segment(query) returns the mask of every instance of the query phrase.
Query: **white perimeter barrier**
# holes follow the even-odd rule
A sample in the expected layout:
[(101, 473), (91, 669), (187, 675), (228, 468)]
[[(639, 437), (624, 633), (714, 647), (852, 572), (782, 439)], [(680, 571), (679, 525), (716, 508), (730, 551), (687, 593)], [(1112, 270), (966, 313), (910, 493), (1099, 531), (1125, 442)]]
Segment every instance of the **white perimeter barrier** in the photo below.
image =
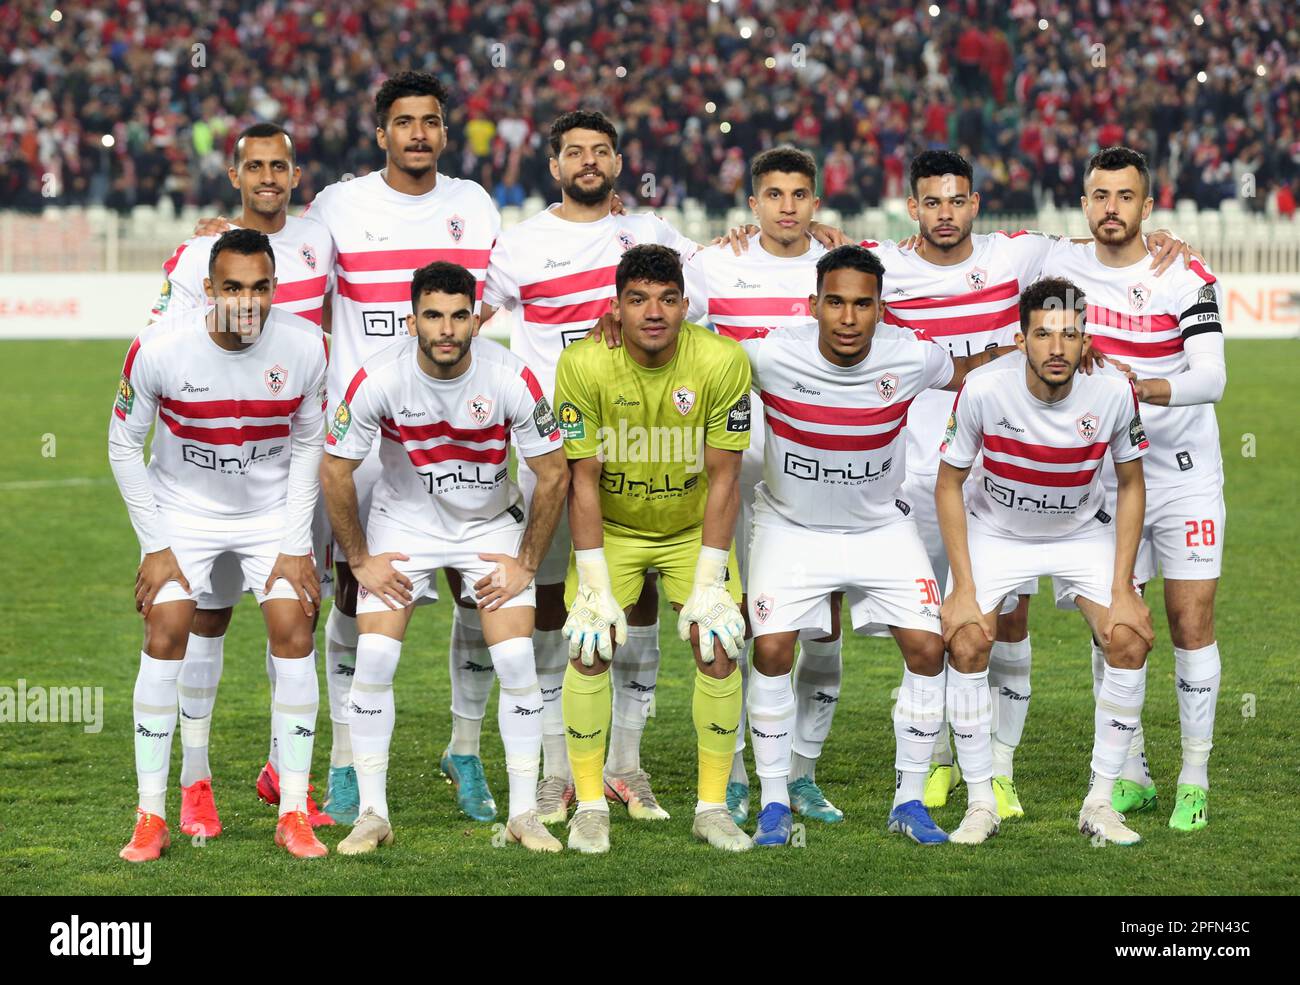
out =
[[(147, 324), (148, 314), (161, 285), (160, 275), (152, 273), (72, 273), (66, 274), (0, 274), (0, 339), (63, 339), (132, 338)], [(1300, 275), (1236, 275), (1224, 278), (1226, 335), (1230, 338), (1300, 338)], [(509, 337), (511, 313), (503, 311), (483, 328), (487, 336), (503, 340)]]

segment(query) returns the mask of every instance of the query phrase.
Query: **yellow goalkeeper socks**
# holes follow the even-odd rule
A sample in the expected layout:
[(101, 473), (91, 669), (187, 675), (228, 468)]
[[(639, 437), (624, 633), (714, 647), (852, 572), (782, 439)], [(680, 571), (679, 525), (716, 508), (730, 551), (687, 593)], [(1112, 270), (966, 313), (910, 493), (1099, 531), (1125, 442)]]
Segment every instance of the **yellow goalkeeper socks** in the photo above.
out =
[(581, 674), (570, 662), (565, 673), (562, 695), (562, 709), (568, 755), (578, 802), (604, 802), (603, 776), (604, 754), (611, 713), (611, 686), (609, 669), (594, 677)]
[(717, 680), (697, 670), (692, 708), (698, 746), (698, 797), (702, 803), (725, 804), (726, 788), (732, 764), (742, 705), (741, 674), (735, 669), (726, 679)]

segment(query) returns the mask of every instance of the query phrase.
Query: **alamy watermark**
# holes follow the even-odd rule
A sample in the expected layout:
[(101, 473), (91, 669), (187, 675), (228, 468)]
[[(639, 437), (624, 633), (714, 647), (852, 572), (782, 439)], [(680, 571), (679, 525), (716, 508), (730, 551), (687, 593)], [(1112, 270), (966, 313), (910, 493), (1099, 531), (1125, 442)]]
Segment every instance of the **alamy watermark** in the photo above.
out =
[(15, 723), (81, 723), (85, 733), (98, 734), (103, 728), (103, 687), (48, 687), (28, 684), (26, 680), (19, 678), (15, 687), (0, 684), (0, 725)]

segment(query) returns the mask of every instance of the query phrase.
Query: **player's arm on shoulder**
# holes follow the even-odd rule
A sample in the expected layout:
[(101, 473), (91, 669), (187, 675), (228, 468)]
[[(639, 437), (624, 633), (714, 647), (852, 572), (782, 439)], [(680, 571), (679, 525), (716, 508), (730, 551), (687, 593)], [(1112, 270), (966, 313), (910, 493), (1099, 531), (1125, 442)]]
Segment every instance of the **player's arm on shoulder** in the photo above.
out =
[(968, 375), (975, 370), (1006, 354), (1016, 351), (1017, 347), (1013, 345), (1005, 345), (986, 349), (963, 357), (951, 356), (952, 374), (945, 385), (937, 385), (933, 388), (954, 392), (960, 391)]

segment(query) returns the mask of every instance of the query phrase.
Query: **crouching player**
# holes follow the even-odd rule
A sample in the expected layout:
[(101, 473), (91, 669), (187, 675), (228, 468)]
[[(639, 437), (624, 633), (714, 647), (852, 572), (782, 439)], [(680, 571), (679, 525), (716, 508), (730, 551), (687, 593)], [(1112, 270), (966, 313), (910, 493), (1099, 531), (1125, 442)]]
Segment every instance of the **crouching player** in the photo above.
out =
[[(914, 398), (928, 388), (958, 390), (967, 373), (1010, 347), (959, 358), (911, 330), (878, 324), (883, 267), (875, 254), (859, 246), (841, 246), (817, 262), (817, 293), (808, 299), (817, 324), (781, 330), (743, 342), (765, 413), (766, 440), (763, 478), (756, 491), (748, 598), (755, 648), (748, 698), (749, 721), (763, 797), (754, 844), (777, 847), (789, 843), (792, 825), (787, 785), (796, 710), (790, 675), (800, 630), (831, 630), (830, 600), (836, 592), (846, 592), (855, 629), (862, 634), (889, 629), (905, 658), (904, 680), (894, 712), (897, 782), (888, 828), (923, 844), (940, 844), (949, 837), (935, 825), (921, 801), (932, 749), (943, 717), (945, 693), (938, 585), (908, 506), (897, 497), (904, 478), (905, 421)], [(987, 787), (992, 765), (982, 775)]]
[[(145, 620), (145, 638), (134, 696), (136, 765), (140, 797), (135, 832), (120, 857), (135, 862), (157, 859), (170, 843), (164, 807), (173, 732), (177, 724), (179, 675), (198, 598), (211, 591), (214, 567), (233, 556), (242, 572), (242, 587), (253, 592), (264, 614), (275, 673), (271, 731), (280, 751), (280, 814), (274, 841), (299, 858), (328, 854), (308, 824), (308, 775), (316, 725), (318, 694), (312, 627), (319, 600), (319, 584), (310, 550), (312, 518), (317, 498), (325, 392), (326, 354), (319, 326), (271, 305), (276, 286), (274, 252), (266, 234), (243, 228), (222, 235), (211, 248), (206, 288), (216, 304), (165, 317), (145, 330), (129, 348), (109, 429), (109, 459), (143, 552), (136, 585), (136, 603)], [(158, 424), (147, 469), (142, 460), (143, 444), (156, 419)]]
[[(952, 670), (965, 675), (986, 674), (997, 612), (1005, 596), (1026, 580), (1052, 575), (1059, 607), (1077, 607), (1105, 650), (1106, 666), (1095, 706), (1092, 781), (1078, 820), (1081, 833), (1119, 844), (1135, 844), (1140, 838), (1111, 806), (1112, 789), (1127, 758), (1130, 738), (1139, 725), (1145, 693), (1146, 659), (1154, 637), (1149, 611), (1133, 586), (1133, 568), (1143, 522), (1145, 494), (1141, 459), (1148, 447), (1133, 386), (1115, 371), (1075, 375), (1091, 343), (1084, 326), (1085, 298), (1069, 280), (1050, 278), (1036, 282), (1020, 295), (1020, 352), (970, 376), (957, 398), (942, 447), (935, 503), (951, 567), (951, 582), (941, 610)], [(1109, 450), (1118, 480), (1117, 504), (1106, 503), (1100, 465)], [(996, 832), (996, 810), (963, 821)], [(964, 500), (963, 484), (977, 456), (982, 459)], [(959, 756), (966, 751), (954, 716)]]
[(561, 700), (578, 806), (570, 823), (569, 848), (588, 853), (609, 851), (609, 813), (603, 793), (603, 759), (610, 718), (610, 664), (614, 645), (627, 643), (626, 612), (639, 598), (647, 570), (658, 570), (665, 593), (679, 612), (678, 635), (691, 643), (697, 667), (692, 707), (698, 750), (698, 798), (692, 834), (722, 850), (742, 851), (752, 847), (749, 837), (737, 827), (725, 803), (741, 709), (741, 682), (735, 659), (745, 635), (732, 539), (739, 507), (738, 478), (750, 428), (749, 365), (738, 344), (684, 320), (688, 306), (679, 254), (665, 246), (648, 244), (627, 249), (618, 266), (611, 310), (621, 329), (623, 347), (612, 349), (593, 337), (570, 345), (559, 359), (556, 388), (557, 414), (572, 467), (569, 518), (576, 558), (565, 589), (570, 613), (563, 629), (571, 653)]
[[(459, 572), (464, 600), (479, 604), (484, 635), (501, 687), (498, 720), (505, 750), (510, 793), (507, 837), (533, 851), (556, 852), (563, 848), (537, 818), (536, 791), (542, 740), (542, 698), (533, 664), (534, 574), (547, 549), (564, 503), (569, 474), (554, 417), (534, 374), (502, 345), (476, 337), (480, 322), (473, 312), (477, 282), (463, 266), (438, 261), (414, 272), (407, 328), (411, 335), (366, 361), (350, 382), (332, 417), (321, 473), (331, 524), (359, 583), (357, 666), (348, 704), (360, 802), (360, 817), (337, 851), (349, 855), (368, 853), (393, 840), (386, 797), (386, 774), (395, 713), (393, 682), (414, 600), (422, 596), (440, 567)], [(381, 470), (364, 533), (360, 522), (353, 474), (379, 437)], [(529, 508), (508, 473), (507, 458), (511, 435), (538, 479)]]

